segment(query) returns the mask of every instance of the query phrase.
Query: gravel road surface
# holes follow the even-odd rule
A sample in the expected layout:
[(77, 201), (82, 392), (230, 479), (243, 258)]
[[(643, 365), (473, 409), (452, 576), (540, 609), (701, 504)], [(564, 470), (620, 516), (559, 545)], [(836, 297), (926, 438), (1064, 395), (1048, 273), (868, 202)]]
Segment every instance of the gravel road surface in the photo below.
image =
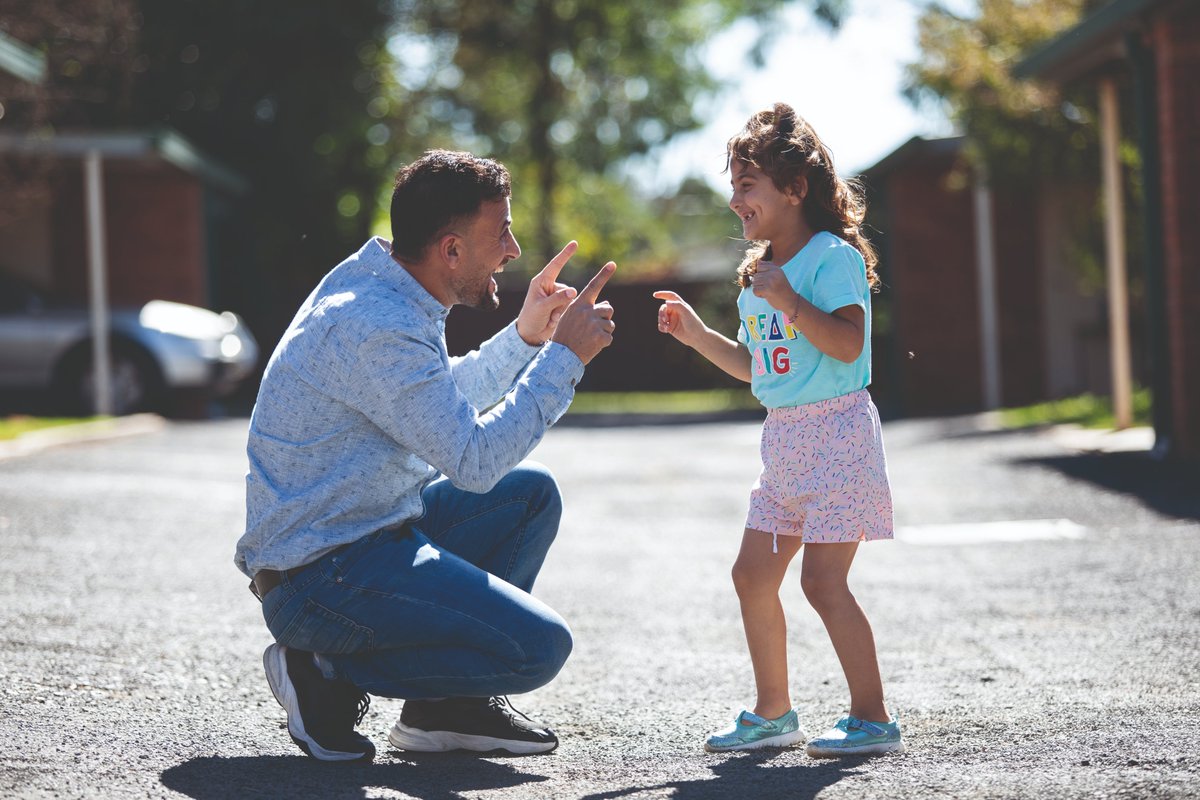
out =
[[(562, 529), (535, 591), (572, 623), (577, 647), (558, 680), (514, 703), (556, 727), (563, 744), (552, 755), (521, 758), (403, 754), (385, 743), (401, 703), (377, 697), (362, 727), (381, 749), (374, 765), (313, 763), (293, 747), (264, 678), (259, 655), (270, 639), (231, 554), (242, 524), (245, 420), (171, 424), (139, 436), (53, 447), (0, 462), (0, 797), (382, 798), (622, 798), (1195, 797), (1200, 795), (1200, 487), (1195, 473), (1132, 454), (1081, 455), (1047, 432), (989, 432), (978, 418), (888, 423), (885, 432), (900, 529), (897, 541), (863, 545), (851, 579), (874, 625), (888, 698), (905, 731), (908, 753), (870, 760), (816, 761), (795, 750), (714, 755), (701, 751), (703, 737), (753, 700), (751, 674), (729, 575), (757, 465), (757, 422), (556, 427), (533, 455), (558, 474), (567, 505)], [(834, 722), (847, 703), (843, 679), (823, 628), (803, 597), (796, 568), (785, 585), (793, 695), (802, 723), (812, 734)]]

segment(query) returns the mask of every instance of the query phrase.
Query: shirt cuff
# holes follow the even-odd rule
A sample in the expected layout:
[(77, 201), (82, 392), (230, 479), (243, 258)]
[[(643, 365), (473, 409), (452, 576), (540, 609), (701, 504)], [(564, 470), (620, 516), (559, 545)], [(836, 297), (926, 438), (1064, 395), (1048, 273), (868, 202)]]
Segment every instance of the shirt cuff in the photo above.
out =
[(585, 366), (579, 357), (568, 347), (560, 343), (552, 341), (543, 346), (544, 359), (552, 363), (551, 380), (556, 376), (561, 376), (562, 380), (573, 388), (583, 376), (585, 371)]
[(500, 363), (528, 364), (543, 346), (537, 345), (530, 345), (525, 342), (517, 331), (515, 318), (511, 323), (495, 335), (489, 343), (494, 349), (489, 353), (489, 357), (499, 356)]

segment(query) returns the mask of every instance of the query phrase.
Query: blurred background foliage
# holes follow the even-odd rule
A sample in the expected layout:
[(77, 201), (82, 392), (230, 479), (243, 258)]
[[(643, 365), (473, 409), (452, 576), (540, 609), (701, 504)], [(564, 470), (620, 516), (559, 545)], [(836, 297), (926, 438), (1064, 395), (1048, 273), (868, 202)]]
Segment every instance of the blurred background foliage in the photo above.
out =
[[(582, 245), (568, 280), (610, 258), (622, 265), (617, 280), (660, 278), (707, 261), (721, 276), (737, 262), (739, 229), (722, 196), (699, 178), (652, 189), (637, 181), (637, 168), (674, 137), (702, 126), (702, 102), (723, 89), (702, 63), (703, 50), (716, 35), (741, 19), (754, 22), (759, 37), (747, 57), (761, 61), (782, 7), (799, 3), (833, 31), (853, 9), (853, 0), (669, 0), (659, 3), (618, 3), (604, 0), (349, 0), (325, 4), (290, 0), (0, 0), (0, 30), (46, 54), (50, 77), (43, 86), (22, 86), (9, 98), (0, 125), (32, 129), (171, 127), (244, 176), (253, 188), (243, 204), (238, 264), (222, 267), (241, 277), (225, 286), (221, 303), (244, 312), (269, 346), (318, 278), (374, 232), (388, 234), (387, 203), (393, 171), (431, 147), (463, 148), (502, 160), (514, 174), (514, 228), (527, 254), (513, 268), (534, 271), (570, 237)], [(1095, 99), (1085, 95), (1063, 95), (1011, 79), (1008, 70), (1033, 48), (1102, 3), (1097, 0), (980, 0), (971, 15), (958, 15), (935, 2), (927, 5), (920, 21), (920, 58), (910, 69), (907, 93), (914, 103), (939, 103), (971, 142), (970, 157), (997, 181), (1027, 182), (1095, 173)], [(39, 174), (3, 174), (5, 203), (19, 203), (23, 192), (36, 191)], [(1094, 234), (1095, 208), (1080, 215), (1081, 243)]]
[[(239, 171), (254, 187), (245, 214), (246, 279), (241, 292), (260, 299), (269, 292), (288, 314), (322, 274), (375, 231), (387, 233), (386, 211), (393, 170), (431, 147), (463, 148), (502, 160), (514, 174), (515, 229), (527, 252), (520, 264), (533, 271), (569, 237), (581, 241), (580, 264), (617, 259), (624, 278), (669, 270), (678, 246), (679, 218), (663, 211), (683, 201), (691, 236), (730, 236), (736, 232), (722, 200), (698, 181), (687, 184), (686, 198), (649, 196), (623, 169), (631, 157), (649, 154), (679, 133), (698, 128), (697, 103), (720, 89), (701, 62), (701, 49), (713, 36), (744, 17), (759, 23), (761, 44), (771, 38), (771, 20), (786, 0), (676, 0), (655, 4), (614, 3), (601, 0), (342, 0), (337, 3), (302, 3), (291, 0), (0, 0), (0, 30), (48, 55), (49, 81), (9, 100), (3, 123), (36, 129), (172, 127), (204, 152)], [(847, 0), (791, 0), (808, 4), (816, 17), (835, 27), (847, 11)]]
[[(1093, 201), (1070, 209), (1065, 219), (1064, 255), (1075, 271), (1080, 289), (1095, 296), (1104, 292), (1105, 276), (1101, 245), (1103, 238), (1101, 200), (1096, 182), (1100, 162), (1098, 104), (1094, 85), (1084, 83), (1064, 89), (1013, 78), (1012, 69), (1044, 43), (1112, 0), (978, 0), (971, 15), (958, 14), (938, 2), (927, 5), (918, 22), (919, 59), (908, 67), (905, 94), (914, 105), (938, 104), (966, 138), (964, 170), (980, 170), (993, 186), (1034, 194), (1048, 184), (1091, 186)], [(1142, 206), (1142, 181), (1136, 137), (1135, 105), (1126, 86), (1121, 86), (1120, 125), (1125, 141), (1119, 150), (1123, 166), (1130, 279), (1135, 311), (1141, 308), (1144, 289)], [(967, 185), (965, 173), (958, 180)]]

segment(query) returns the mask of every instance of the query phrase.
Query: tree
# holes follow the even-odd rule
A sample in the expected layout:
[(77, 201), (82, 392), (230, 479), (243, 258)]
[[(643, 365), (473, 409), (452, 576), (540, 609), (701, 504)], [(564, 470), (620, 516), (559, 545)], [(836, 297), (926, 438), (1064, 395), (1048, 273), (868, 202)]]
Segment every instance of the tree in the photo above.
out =
[(969, 141), (969, 155), (976, 166), (985, 168), (990, 180), (1029, 183), (1038, 176), (1090, 174), (1096, 162), (1095, 115), (1093, 99), (1078, 92), (1065, 94), (1032, 82), (1013, 79), (1010, 70), (1036, 47), (1078, 21), (1084, 13), (1105, 0), (979, 0), (976, 17), (960, 16), (936, 3), (929, 5), (918, 21), (920, 60), (909, 66), (905, 92), (914, 103), (931, 102), (942, 103)]
[(297, 3), (281, 0), (0, 0), (0, 25), (17, 39), (46, 53), (49, 77), (44, 86), (32, 88), (5, 120), (27, 128), (147, 129), (165, 125), (179, 131), (201, 150), (242, 174), (252, 189), (240, 205), (242, 236), (227, 247), (218, 268), (226, 275), (228, 292), (218, 300), (246, 313), (261, 328), (278, 331), (318, 277), (364, 240), (373, 218), (380, 186), (400, 144), (391, 140), (392, 128), (379, 122), (391, 113), (383, 90), (393, 78), (385, 42), (392, 19), (377, 0), (343, 0), (338, 3)]
[[(714, 34), (742, 16), (766, 22), (785, 0), (674, 0), (662, 3), (617, 3), (604, 0), (518, 0), (504, 4), (486, 0), (397, 0), (397, 34), (392, 48), (400, 62), (406, 115), (418, 134), (439, 136), (503, 160), (537, 191), (513, 200), (538, 221), (529, 263), (538, 263), (560, 246), (558, 226), (572, 208), (590, 208), (601, 217), (617, 218), (632, 202), (615, 169), (626, 158), (651, 151), (678, 133), (698, 127), (697, 101), (718, 88), (700, 61), (701, 46)], [(845, 12), (845, 0), (809, 0), (819, 18), (835, 26)], [(654, 238), (647, 225), (639, 231), (613, 230), (602, 238), (605, 246), (614, 244), (613, 237)], [(581, 256), (597, 255), (584, 247)]]

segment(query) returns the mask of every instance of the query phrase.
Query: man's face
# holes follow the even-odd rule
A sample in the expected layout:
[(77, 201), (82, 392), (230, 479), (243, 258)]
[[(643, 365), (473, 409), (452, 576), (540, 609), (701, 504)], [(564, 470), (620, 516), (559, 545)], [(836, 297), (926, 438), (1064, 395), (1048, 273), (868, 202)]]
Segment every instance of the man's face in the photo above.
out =
[(494, 275), (502, 271), (507, 262), (520, 256), (521, 250), (511, 230), (511, 213), (509, 198), (485, 202), (473, 219), (462, 228), (463, 251), (460, 264), (452, 274), (451, 282), (459, 303), (485, 310), (494, 310), (499, 307), (498, 288)]

